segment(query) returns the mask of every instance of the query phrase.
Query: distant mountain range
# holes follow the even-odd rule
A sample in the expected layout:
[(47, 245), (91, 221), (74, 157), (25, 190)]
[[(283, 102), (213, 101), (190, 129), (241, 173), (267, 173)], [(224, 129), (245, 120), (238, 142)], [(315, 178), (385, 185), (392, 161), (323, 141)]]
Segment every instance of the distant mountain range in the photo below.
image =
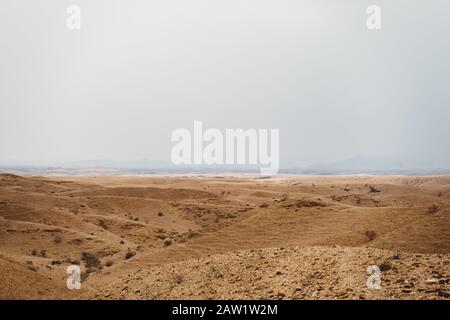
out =
[[(49, 165), (40, 164), (36, 165), (26, 164), (20, 164), (0, 163), (0, 172), (7, 172), (21, 174), (44, 175), (112, 175), (135, 174), (170, 173), (199, 173), (259, 173), (259, 166), (176, 166), (168, 162), (143, 159), (128, 161), (118, 161), (103, 159), (97, 160), (87, 160), (57, 163)], [(369, 174), (380, 175), (413, 175), (446, 174), (450, 173), (450, 166), (446, 168), (424, 168), (408, 166), (404, 162), (380, 157), (357, 156), (348, 159), (332, 162), (313, 164), (305, 166), (293, 167), (284, 167), (280, 168), (279, 173), (290, 174), (323, 175)]]
[(356, 156), (348, 159), (332, 162), (314, 164), (302, 167), (286, 169), (282, 170), (287, 173), (314, 174), (324, 175), (351, 174), (377, 174), (381, 175), (385, 174), (414, 175), (419, 175), (445, 173), (450, 173), (450, 166), (446, 168), (424, 168), (408, 165), (399, 160), (380, 157)]

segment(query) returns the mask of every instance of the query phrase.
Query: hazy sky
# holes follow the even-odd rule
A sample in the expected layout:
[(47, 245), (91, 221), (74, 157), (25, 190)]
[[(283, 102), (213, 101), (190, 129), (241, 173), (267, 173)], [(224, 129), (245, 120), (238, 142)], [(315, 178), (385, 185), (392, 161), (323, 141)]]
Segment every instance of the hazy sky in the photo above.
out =
[[(415, 1), (345, 0), (158, 0), (45, 0), (41, 1), (1, 0), (0, 5), (0, 161), (53, 162), (92, 159), (129, 160), (143, 158), (169, 161), (172, 145), (170, 134), (176, 128), (192, 128), (194, 120), (202, 120), (207, 128), (280, 128), (280, 165), (300, 165), (338, 160), (358, 155), (397, 158), (411, 165), (450, 167), (450, 2), (446, 0)], [(375, 3), (382, 8), (382, 30), (373, 32), (366, 28), (366, 7)], [(68, 4), (80, 5), (82, 12), (81, 31), (69, 31), (66, 26)]]

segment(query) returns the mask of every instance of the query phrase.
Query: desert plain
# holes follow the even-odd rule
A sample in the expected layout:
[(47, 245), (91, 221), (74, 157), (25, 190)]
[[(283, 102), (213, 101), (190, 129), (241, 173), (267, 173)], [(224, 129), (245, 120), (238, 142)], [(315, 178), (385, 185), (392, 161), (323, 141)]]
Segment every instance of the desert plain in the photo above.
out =
[[(274, 177), (261, 177), (249, 175), (191, 175), (78, 176), (40, 177), (0, 174), (0, 299), (450, 299), (450, 175), (422, 176), (310, 176), (282, 175)], [(78, 265), (82, 269), (80, 290), (69, 290), (66, 285), (67, 266)], [(381, 269), (379, 289), (368, 286), (368, 267), (374, 265)]]

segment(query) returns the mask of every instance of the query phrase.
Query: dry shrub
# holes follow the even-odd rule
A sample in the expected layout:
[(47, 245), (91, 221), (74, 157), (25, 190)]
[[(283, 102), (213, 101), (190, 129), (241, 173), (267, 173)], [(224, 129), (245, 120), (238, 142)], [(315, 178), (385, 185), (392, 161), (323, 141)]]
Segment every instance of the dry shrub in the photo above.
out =
[(85, 264), (87, 268), (101, 268), (101, 262), (99, 258), (94, 254), (89, 252), (83, 252), (82, 255), (81, 259)]
[(379, 266), (380, 270), (380, 271), (384, 272), (389, 270), (392, 269), (392, 265), (389, 262), (385, 262), (383, 263)]
[(108, 224), (105, 220), (101, 219), (98, 221), (98, 225), (102, 228), (106, 230), (107, 228), (108, 230)]
[(62, 241), (61, 237), (57, 235), (58, 236), (55, 236), (53, 240), (55, 244), (60, 244)]
[(111, 260), (109, 260), (105, 262), (105, 266), (108, 267), (110, 267), (115, 263)]
[(125, 255), (125, 260), (127, 260), (135, 256), (136, 254), (136, 252), (130, 250), (129, 249)]
[(432, 206), (428, 207), (427, 212), (427, 213), (432, 214), (437, 213), (439, 211), (439, 207), (437, 205), (433, 204)]
[(370, 242), (371, 241), (375, 239), (377, 235), (375, 231), (371, 230), (367, 230), (365, 233), (365, 234), (368, 238)]

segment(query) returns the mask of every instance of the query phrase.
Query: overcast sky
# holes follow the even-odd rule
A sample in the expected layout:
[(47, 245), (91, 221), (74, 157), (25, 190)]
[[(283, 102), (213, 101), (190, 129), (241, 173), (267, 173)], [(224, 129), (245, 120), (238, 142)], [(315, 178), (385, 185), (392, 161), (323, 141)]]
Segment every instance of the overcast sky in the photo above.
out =
[[(1, 0), (0, 5), (0, 162), (48, 163), (94, 159), (128, 160), (137, 159), (169, 160), (171, 147), (170, 134), (176, 128), (192, 128), (194, 120), (202, 120), (206, 128), (280, 128), (280, 165), (287, 166), (333, 161), (360, 155), (394, 158), (415, 166), (450, 167), (450, 4), (447, 0), (408, 0), (307, 0), (85, 0)], [(366, 7), (376, 3), (382, 8), (382, 30), (373, 32), (366, 28)], [(66, 26), (68, 4), (78, 4), (82, 11), (81, 31), (69, 31)]]

